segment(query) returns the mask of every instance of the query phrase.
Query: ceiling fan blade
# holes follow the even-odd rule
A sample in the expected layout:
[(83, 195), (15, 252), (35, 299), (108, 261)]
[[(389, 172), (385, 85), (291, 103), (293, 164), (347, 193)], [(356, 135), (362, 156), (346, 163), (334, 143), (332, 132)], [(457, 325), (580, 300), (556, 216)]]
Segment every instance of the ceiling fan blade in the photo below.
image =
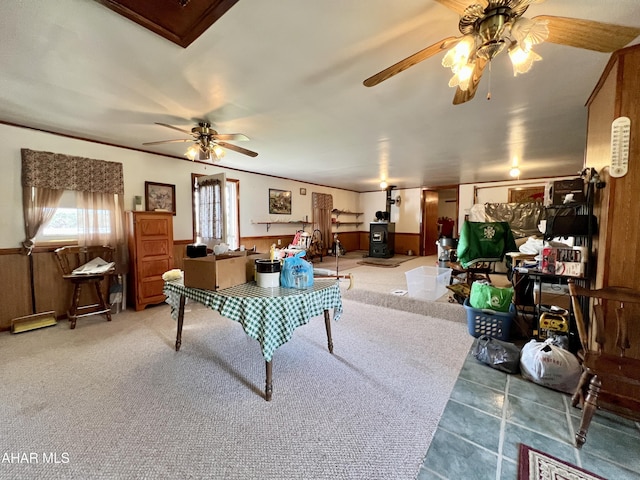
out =
[(258, 156), (258, 153), (252, 151), (232, 144), (230, 144), (223, 142), (217, 142), (217, 144), (224, 148), (226, 148), (251, 157), (254, 157)]
[(195, 141), (191, 138), (192, 139), (184, 139), (168, 140), (160, 141), (148, 142), (141, 144), (144, 145), (153, 145), (170, 143), (185, 142), (191, 142)]
[(640, 28), (631, 27), (573, 18), (542, 15), (533, 18), (536, 20), (548, 20), (549, 35), (546, 41), (553, 43), (602, 52), (612, 52), (625, 46), (640, 35)]
[(476, 4), (480, 4), (484, 8), (488, 5), (488, 1), (486, 0), (434, 0), (438, 3), (454, 11), (460, 15), (463, 15), (464, 11), (469, 5)]
[(169, 128), (185, 133), (190, 135), (192, 134), (191, 130), (187, 130), (177, 127), (167, 124), (163, 123), (155, 122), (156, 124)]
[(216, 140), (239, 141), (248, 141), (249, 139), (246, 135), (238, 133), (234, 133), (236, 134), (217, 134), (211, 135), (212, 138)]
[(458, 87), (454, 96), (453, 103), (455, 106), (466, 102), (474, 98), (477, 89), (487, 63), (487, 60), (480, 57), (477, 57), (475, 67), (470, 80), (468, 90), (463, 90)]
[(429, 58), (445, 49), (450, 48), (463, 37), (448, 37), (412, 55), (366, 79), (363, 83), (365, 86), (370, 87), (374, 86), (418, 63)]

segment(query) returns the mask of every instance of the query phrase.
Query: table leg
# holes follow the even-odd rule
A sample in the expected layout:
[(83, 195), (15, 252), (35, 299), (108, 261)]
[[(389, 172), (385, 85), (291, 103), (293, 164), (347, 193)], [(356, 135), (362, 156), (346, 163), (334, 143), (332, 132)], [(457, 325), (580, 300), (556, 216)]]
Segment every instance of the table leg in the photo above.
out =
[(175, 350), (178, 351), (180, 350), (182, 340), (181, 340), (184, 317), (185, 297), (186, 296), (182, 295), (180, 297), (177, 325), (177, 333), (175, 346)]
[(333, 345), (331, 331), (331, 325), (330, 321), (329, 310), (325, 308), (324, 313), (325, 325), (326, 329), (328, 344), (328, 348), (330, 353), (333, 353)]
[(265, 393), (265, 397), (266, 401), (271, 401), (272, 395), (273, 386), (272, 385), (272, 361), (267, 361), (266, 364), (266, 372)]

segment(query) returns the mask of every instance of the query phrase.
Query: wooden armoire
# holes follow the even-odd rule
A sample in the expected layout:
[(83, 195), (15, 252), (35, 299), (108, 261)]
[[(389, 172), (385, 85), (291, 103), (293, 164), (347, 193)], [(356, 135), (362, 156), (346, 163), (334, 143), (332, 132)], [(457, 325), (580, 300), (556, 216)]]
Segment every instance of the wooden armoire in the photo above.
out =
[(134, 307), (136, 311), (144, 309), (147, 305), (162, 303), (165, 299), (163, 292), (164, 282), (162, 278), (163, 273), (173, 268), (173, 214), (169, 212), (135, 211), (127, 211), (127, 230), (130, 261), (129, 277), (127, 283), (127, 297), (129, 305)]
[[(599, 231), (593, 245), (597, 254), (596, 264), (595, 287), (618, 286), (640, 289), (640, 186), (640, 44), (614, 52), (588, 101), (588, 123), (585, 165), (598, 171), (601, 181), (607, 185), (596, 191), (594, 210), (599, 220)], [(628, 172), (623, 176), (615, 178), (610, 175), (612, 122), (619, 117), (628, 117), (631, 121), (628, 162)], [(630, 347), (625, 356), (640, 360), (640, 322), (636, 321), (629, 324)], [(632, 396), (640, 395), (640, 388), (631, 391), (627, 384), (606, 386), (611, 391)], [(604, 324), (607, 330), (617, 328), (615, 305), (606, 306), (606, 317), (611, 320)], [(604, 353), (619, 354), (615, 345), (611, 344), (604, 347)], [(639, 307), (631, 315), (637, 320), (640, 316)]]
[[(607, 186), (602, 189), (596, 189), (595, 209), (600, 223), (599, 234), (594, 245), (597, 249), (596, 286), (624, 286), (640, 289), (640, 221), (637, 213), (640, 206), (640, 44), (617, 51), (613, 54), (587, 103), (588, 109), (588, 123), (585, 165), (596, 169)], [(609, 175), (609, 166), (611, 159), (611, 124), (618, 117), (627, 117), (631, 119), (628, 174), (615, 179)]]

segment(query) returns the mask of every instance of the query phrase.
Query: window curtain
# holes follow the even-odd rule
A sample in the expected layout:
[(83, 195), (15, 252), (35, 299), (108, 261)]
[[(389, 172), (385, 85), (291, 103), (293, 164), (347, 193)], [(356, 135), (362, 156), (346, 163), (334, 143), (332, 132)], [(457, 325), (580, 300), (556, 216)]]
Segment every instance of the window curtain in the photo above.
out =
[[(333, 200), (331, 194), (314, 193), (312, 195), (312, 217), (314, 230), (318, 229), (321, 233), (325, 249), (331, 246), (333, 242), (332, 233), (331, 212), (333, 208)], [(326, 254), (326, 249), (324, 253)]]
[(22, 171), (23, 203), (26, 239), (23, 243), (27, 254), (31, 253), (35, 236), (54, 212), (63, 191), (68, 190), (79, 192), (79, 211), (83, 218), (79, 241), (79, 245), (93, 245), (108, 244), (116, 248), (114, 260), (119, 271), (127, 272), (128, 255), (124, 229), (124, 188), (122, 164), (118, 163), (54, 153), (22, 149)]
[(223, 213), (221, 207), (221, 182), (216, 179), (206, 179), (198, 182), (199, 232), (203, 242), (213, 241), (218, 242), (222, 241), (222, 226), (221, 221)]
[(23, 212), (26, 238), (22, 243), (24, 250), (27, 255), (31, 255), (34, 245), (34, 241), (38, 231), (48, 223), (54, 215), (59, 201), (63, 194), (64, 190), (23, 186)]

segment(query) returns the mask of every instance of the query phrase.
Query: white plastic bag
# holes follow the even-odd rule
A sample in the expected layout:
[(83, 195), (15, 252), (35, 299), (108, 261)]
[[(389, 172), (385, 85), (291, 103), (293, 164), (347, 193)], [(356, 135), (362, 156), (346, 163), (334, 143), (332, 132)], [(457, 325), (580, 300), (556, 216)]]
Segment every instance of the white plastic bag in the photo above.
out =
[(520, 360), (520, 369), (523, 377), (535, 383), (567, 393), (573, 393), (577, 387), (581, 374), (581, 367), (577, 359), (572, 353), (553, 344), (553, 339), (551, 338), (542, 343), (532, 340), (522, 348)]

